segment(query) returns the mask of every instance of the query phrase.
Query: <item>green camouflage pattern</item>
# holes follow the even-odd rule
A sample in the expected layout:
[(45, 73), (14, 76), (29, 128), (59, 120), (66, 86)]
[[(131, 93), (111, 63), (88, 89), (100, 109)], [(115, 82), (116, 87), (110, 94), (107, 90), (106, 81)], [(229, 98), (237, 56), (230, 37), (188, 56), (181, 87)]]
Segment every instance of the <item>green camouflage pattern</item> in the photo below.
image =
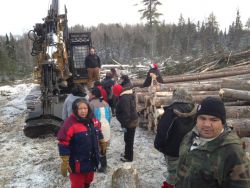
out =
[(239, 138), (234, 131), (231, 131), (228, 127), (220, 136), (213, 140), (200, 147), (190, 151), (190, 148), (192, 144), (192, 141), (195, 136), (194, 130), (190, 132), (185, 136), (181, 145), (179, 162), (177, 169), (177, 182), (174, 188), (250, 188), (250, 160), (246, 153), (243, 149)]
[(175, 185), (176, 181), (176, 173), (178, 162), (179, 157), (174, 157), (166, 155), (164, 155), (166, 162), (167, 168), (167, 172), (163, 175), (165, 175), (165, 178), (168, 183), (172, 185)]

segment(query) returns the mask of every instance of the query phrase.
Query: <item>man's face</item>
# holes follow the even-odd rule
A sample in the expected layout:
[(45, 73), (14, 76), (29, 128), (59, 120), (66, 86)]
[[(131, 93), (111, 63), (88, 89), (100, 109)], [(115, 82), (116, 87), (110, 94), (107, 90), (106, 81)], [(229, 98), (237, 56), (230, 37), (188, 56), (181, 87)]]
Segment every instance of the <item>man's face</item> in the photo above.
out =
[(91, 55), (95, 54), (95, 49), (91, 48), (90, 50), (90, 54), (93, 54)]
[(214, 116), (208, 115), (200, 115), (197, 117), (197, 121), (196, 126), (198, 130), (199, 134), (202, 138), (214, 138), (218, 136), (222, 131), (224, 127), (220, 118)]

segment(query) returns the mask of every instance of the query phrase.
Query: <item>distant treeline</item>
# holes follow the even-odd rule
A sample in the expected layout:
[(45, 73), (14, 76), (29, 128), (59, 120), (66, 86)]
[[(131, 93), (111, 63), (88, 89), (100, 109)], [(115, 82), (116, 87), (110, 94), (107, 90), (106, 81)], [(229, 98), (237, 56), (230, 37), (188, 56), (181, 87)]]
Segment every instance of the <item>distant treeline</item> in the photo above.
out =
[(33, 68), (33, 64), (34, 60), (30, 53), (32, 43), (31, 42), (28, 38), (27, 34), (23, 34), (22, 36), (13, 36), (11, 32), (10, 34), (6, 34), (6, 36), (0, 36), (0, 81), (3, 80), (10, 80), (18, 78), (31, 74)]
[[(203, 55), (210, 55), (214, 53), (220, 53), (244, 50), (250, 48), (250, 20), (244, 26), (240, 19), (239, 11), (237, 11), (235, 21), (231, 24), (227, 30), (223, 31), (219, 29), (219, 25), (214, 14), (210, 14), (206, 21), (194, 23), (189, 19), (185, 20), (181, 14), (178, 24), (169, 24), (161, 23), (153, 25), (151, 29), (146, 25), (132, 25), (110, 24), (109, 25), (101, 24), (96, 27), (85, 27), (82, 25), (77, 25), (69, 29), (73, 32), (91, 31), (93, 45), (97, 50), (98, 55), (100, 56), (103, 63), (108, 63), (112, 58), (122, 63), (130, 63), (134, 58), (143, 57), (151, 58), (158, 57), (167, 57), (171, 56), (176, 59), (180, 59), (186, 56), (190, 56), (197, 57)], [(23, 76), (31, 73), (34, 65), (34, 59), (30, 54), (32, 46), (32, 42), (28, 38), (26, 33), (21, 36), (14, 36), (10, 33), (5, 36), (0, 36), (0, 76), (8, 75)]]

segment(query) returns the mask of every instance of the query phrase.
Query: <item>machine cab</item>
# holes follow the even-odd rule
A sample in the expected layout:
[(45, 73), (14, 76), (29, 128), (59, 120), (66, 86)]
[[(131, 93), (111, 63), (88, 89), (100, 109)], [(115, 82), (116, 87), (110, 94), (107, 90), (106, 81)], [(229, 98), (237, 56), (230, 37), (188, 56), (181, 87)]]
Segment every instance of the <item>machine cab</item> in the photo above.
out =
[(86, 70), (85, 63), (85, 58), (89, 53), (90, 48), (92, 45), (91, 37), (91, 33), (89, 32), (85, 32), (81, 33), (69, 33), (69, 57), (70, 55), (69, 63), (69, 67), (70, 71), (73, 75), (73, 82), (82, 84), (87, 83), (88, 77), (87, 68)]

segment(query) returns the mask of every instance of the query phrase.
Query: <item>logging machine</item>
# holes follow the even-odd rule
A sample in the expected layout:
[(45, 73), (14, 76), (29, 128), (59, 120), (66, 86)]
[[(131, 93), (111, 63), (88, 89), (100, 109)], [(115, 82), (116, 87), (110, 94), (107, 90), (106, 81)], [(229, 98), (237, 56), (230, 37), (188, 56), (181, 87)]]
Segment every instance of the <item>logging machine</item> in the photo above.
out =
[(54, 134), (59, 130), (62, 120), (61, 116), (63, 103), (67, 94), (71, 92), (71, 88), (74, 83), (83, 84), (83, 85), (87, 83), (87, 71), (84, 62), (86, 55), (87, 55), (92, 44), (91, 39), (91, 32), (73, 33), (69, 32), (66, 6), (64, 6), (64, 12), (62, 15), (59, 10), (59, 0), (52, 0), (47, 16), (43, 19), (43, 23), (36, 23), (33, 30), (30, 30), (28, 34), (29, 39), (33, 41), (33, 48), (30, 54), (36, 58), (36, 65), (33, 72), (35, 82), (39, 84), (38, 91), (34, 93), (41, 93), (37, 96), (33, 96), (32, 91), (27, 97), (27, 106), (28, 112), (24, 129), (24, 134), (28, 137), (33, 138), (49, 134)]

